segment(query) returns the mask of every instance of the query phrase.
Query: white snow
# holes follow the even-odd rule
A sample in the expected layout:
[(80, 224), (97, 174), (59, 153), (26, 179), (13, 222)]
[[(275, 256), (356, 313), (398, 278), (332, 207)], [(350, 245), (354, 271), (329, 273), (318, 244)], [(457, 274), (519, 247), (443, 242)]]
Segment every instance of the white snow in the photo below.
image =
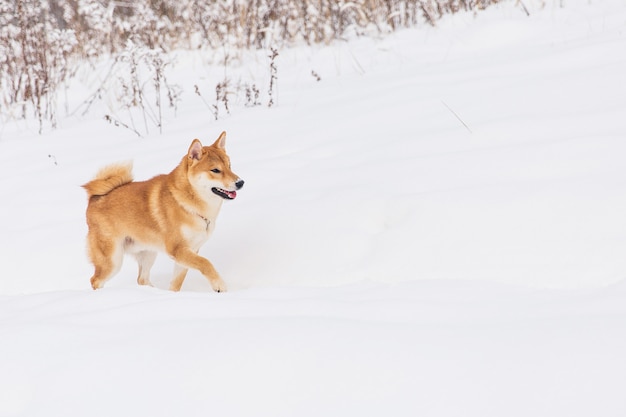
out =
[[(626, 10), (620, 0), (525, 1), (530, 17), (513, 1), (476, 14), (464, 13), (444, 18), (437, 26), (403, 30), (378, 39), (357, 38), (331, 45), (279, 50), (277, 106), (245, 108), (241, 99), (217, 121), (192, 90), (197, 83), (210, 99), (225, 70), (218, 57), (199, 52), (179, 52), (172, 78), (185, 89), (176, 117), (169, 111), (162, 135), (153, 126), (145, 138), (102, 121), (107, 104), (99, 103), (86, 116), (61, 116), (58, 129), (38, 135), (36, 121), (3, 121), (0, 137), (0, 416), (384, 416), (622, 416), (626, 414), (626, 205)], [(153, 269), (154, 289), (137, 286), (135, 261), (129, 257), (119, 274), (98, 291), (90, 290), (91, 266), (86, 258), (83, 184), (104, 164), (133, 159), (137, 180), (172, 170), (195, 136), (210, 144), (225, 129), (228, 133), (227, 146), (235, 172), (247, 182), (235, 201), (224, 204), (213, 237), (199, 252), (213, 262), (230, 289), (218, 295), (198, 272), (191, 270), (180, 294), (167, 291), (173, 264), (162, 254)], [(267, 52), (243, 52), (227, 73), (231, 80), (253, 80), (266, 96), (269, 74)], [(76, 108), (96, 87), (105, 67), (83, 71), (67, 92), (69, 110)]]

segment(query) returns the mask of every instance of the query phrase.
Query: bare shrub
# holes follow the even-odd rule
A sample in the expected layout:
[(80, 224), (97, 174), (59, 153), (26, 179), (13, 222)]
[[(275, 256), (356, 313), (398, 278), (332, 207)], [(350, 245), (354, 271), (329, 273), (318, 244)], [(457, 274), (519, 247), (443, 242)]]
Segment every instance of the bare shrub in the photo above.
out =
[[(128, 128), (141, 137), (141, 131), (148, 135), (151, 126), (155, 126), (162, 133), (164, 108), (170, 108), (176, 111), (180, 96), (181, 90), (179, 86), (170, 84), (166, 76), (166, 70), (172, 63), (162, 50), (146, 48), (128, 40), (126, 49), (117, 54), (106, 76), (93, 94), (82, 105), (84, 115), (95, 101), (101, 99), (107, 94), (112, 94), (115, 99), (111, 101), (118, 106), (109, 105), (109, 114), (105, 115), (106, 120), (118, 126)], [(143, 123), (143, 130), (138, 129), (136, 121), (139, 117)], [(167, 107), (164, 103), (164, 95), (167, 99)], [(126, 117), (120, 116), (120, 113), (125, 113)]]
[[(109, 53), (117, 59), (102, 85), (86, 100), (82, 109), (87, 112), (93, 102), (110, 90), (115, 92), (117, 105), (110, 109), (109, 119), (138, 133), (153, 125), (163, 129), (163, 101), (166, 96), (170, 107), (175, 109), (181, 90), (167, 82), (165, 70), (169, 63), (165, 57), (167, 52), (175, 48), (200, 48), (234, 50), (243, 48), (267, 50), (302, 43), (327, 43), (356, 36), (389, 32), (400, 28), (422, 24), (434, 25), (445, 14), (468, 10), (480, 10), (503, 0), (225, 0), (217, 1), (195, 0), (0, 0), (0, 115), (4, 118), (24, 118), (31, 114), (38, 120), (40, 132), (46, 120), (54, 127), (56, 123), (57, 91), (74, 72), (74, 59), (96, 60)], [(258, 89), (225, 83), (216, 90), (216, 102), (212, 108), (217, 119), (219, 106), (229, 112), (229, 96), (245, 90), (247, 106), (257, 106), (259, 101)], [(270, 66), (269, 106), (274, 105), (277, 76), (274, 51)], [(136, 128), (135, 119), (142, 119), (143, 129)], [(117, 112), (124, 112), (127, 116), (122, 118)]]
[(229, 0), (217, 1), (195, 0), (139, 0), (122, 2), (113, 0), (0, 0), (8, 5), (19, 3), (45, 4), (53, 15), (54, 29), (66, 29), (75, 31), (79, 46), (78, 52), (87, 57), (106, 52), (113, 53), (125, 49), (127, 40), (155, 49), (169, 50), (176, 47), (206, 47), (214, 49), (223, 47), (267, 49), (275, 45), (280, 47), (298, 42), (312, 43), (327, 42), (354, 34), (362, 34), (393, 30), (426, 22), (433, 24), (444, 14), (468, 10), (479, 10), (502, 0)]
[(76, 39), (73, 31), (55, 27), (47, 3), (34, 0), (18, 0), (16, 1), (0, 1), (0, 105), (4, 116), (24, 118), (30, 110), (38, 121), (40, 134), (46, 120), (50, 122), (52, 127), (56, 126), (57, 89), (71, 74), (70, 56), (76, 44)]

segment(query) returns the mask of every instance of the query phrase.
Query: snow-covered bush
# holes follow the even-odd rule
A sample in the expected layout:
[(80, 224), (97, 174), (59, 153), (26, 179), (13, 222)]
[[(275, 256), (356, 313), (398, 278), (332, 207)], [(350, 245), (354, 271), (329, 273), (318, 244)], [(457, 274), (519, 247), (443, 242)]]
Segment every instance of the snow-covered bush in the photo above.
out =
[(69, 58), (93, 59), (106, 54), (117, 56), (120, 63), (126, 58), (129, 41), (135, 47), (166, 52), (174, 48), (225, 48), (229, 49), (252, 48), (269, 50), (273, 47), (283, 47), (298, 43), (324, 43), (356, 36), (393, 31), (399, 28), (421, 24), (434, 25), (443, 14), (484, 8), (501, 0), (182, 0), (138, 0), (121, 2), (114, 0), (0, 0), (0, 116), (7, 118), (24, 118), (32, 110), (42, 128), (44, 120), (49, 120), (54, 127), (56, 118), (56, 91), (72, 72)]
[(34, 0), (0, 0), (0, 108), (4, 117), (25, 117), (30, 109), (39, 123), (39, 131), (43, 128), (44, 120), (49, 120), (54, 128), (56, 124), (56, 93), (61, 84), (69, 77), (72, 67), (69, 60), (77, 44), (74, 30), (59, 27), (51, 11), (51, 3)]

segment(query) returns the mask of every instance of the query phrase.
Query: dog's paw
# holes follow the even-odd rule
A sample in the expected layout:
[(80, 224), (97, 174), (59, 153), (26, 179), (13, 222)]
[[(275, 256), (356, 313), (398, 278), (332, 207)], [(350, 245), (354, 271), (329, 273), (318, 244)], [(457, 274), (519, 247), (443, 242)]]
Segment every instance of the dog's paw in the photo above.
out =
[(138, 278), (137, 282), (139, 283), (137, 284), (144, 286), (148, 286), (153, 287), (153, 285), (149, 279), (146, 279)]
[(103, 282), (100, 280), (93, 277), (92, 277), (90, 281), (92, 287), (94, 291), (103, 287)]
[(217, 292), (227, 292), (226, 285), (222, 279), (218, 278), (218, 279), (211, 280), (211, 285), (214, 291)]

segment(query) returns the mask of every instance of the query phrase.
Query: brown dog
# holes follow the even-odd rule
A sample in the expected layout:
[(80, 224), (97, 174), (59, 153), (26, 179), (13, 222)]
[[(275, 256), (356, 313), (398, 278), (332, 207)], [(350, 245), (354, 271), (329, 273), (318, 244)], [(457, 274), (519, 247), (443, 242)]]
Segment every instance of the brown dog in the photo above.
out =
[(194, 140), (179, 165), (170, 174), (157, 176), (144, 182), (133, 182), (130, 163), (125, 165), (113, 165), (103, 168), (94, 179), (83, 186), (87, 190), (89, 201), (86, 213), (88, 228), (88, 246), (90, 258), (95, 268), (91, 281), (92, 289), (98, 289), (120, 269), (124, 253), (134, 254), (139, 266), (138, 284), (150, 286), (149, 273), (159, 251), (167, 253), (176, 263), (170, 290), (179, 291), (189, 268), (197, 269), (208, 279), (213, 289), (218, 292), (226, 291), (225, 284), (209, 261), (196, 253), (213, 231), (216, 219), (224, 199), (232, 200), (244, 183), (231, 169), (229, 158), (225, 151), (226, 132), (222, 132), (213, 145), (203, 147), (198, 139)]

